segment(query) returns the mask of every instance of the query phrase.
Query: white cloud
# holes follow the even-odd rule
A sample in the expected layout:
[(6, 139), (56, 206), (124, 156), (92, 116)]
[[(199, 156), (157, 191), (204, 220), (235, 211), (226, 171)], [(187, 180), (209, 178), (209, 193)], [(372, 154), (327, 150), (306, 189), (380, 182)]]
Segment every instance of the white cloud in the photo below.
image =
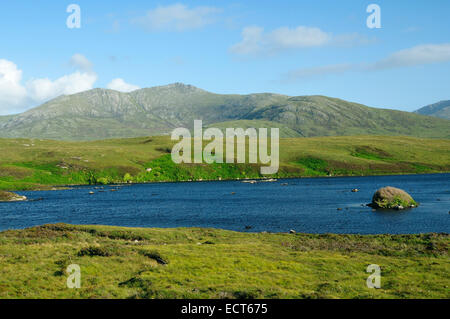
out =
[(34, 101), (41, 102), (62, 95), (69, 95), (92, 89), (94, 84), (97, 80), (97, 75), (92, 72), (78, 72), (63, 76), (53, 81), (47, 78), (44, 78), (32, 80), (27, 83), (28, 94)]
[(117, 79), (113, 79), (107, 86), (108, 89), (114, 90), (122, 92), (130, 92), (135, 90), (140, 89), (140, 87), (132, 84), (126, 83), (123, 79), (119, 78), (115, 78)]
[(147, 12), (146, 16), (137, 18), (132, 21), (144, 27), (150, 31), (176, 31), (180, 32), (182, 31), (200, 28), (213, 22), (214, 22), (214, 15), (221, 11), (219, 8), (202, 6), (191, 8), (186, 7), (188, 6), (179, 3), (167, 6), (159, 6), (156, 8)]
[(27, 95), (26, 89), (21, 85), (22, 75), (22, 71), (17, 68), (17, 65), (10, 61), (4, 59), (0, 59), (0, 114), (5, 114), (9, 112), (13, 112), (17, 109), (20, 109), (21, 105), (26, 101)]
[(70, 62), (71, 65), (81, 70), (86, 71), (92, 71), (93, 65), (84, 55), (77, 53), (71, 57)]
[(330, 42), (331, 36), (318, 28), (299, 26), (295, 28), (281, 27), (269, 32), (264, 32), (263, 28), (256, 26), (251, 26), (249, 27), (245, 27), (242, 32), (242, 41), (230, 47), (230, 52), (238, 54), (248, 54), (271, 53), (285, 49), (313, 47), (322, 46)]
[(268, 34), (268, 40), (274, 47), (283, 49), (286, 48), (301, 48), (322, 46), (326, 44), (331, 40), (331, 36), (318, 28), (310, 27), (299, 26), (292, 29), (286, 27), (282, 27), (274, 30)]
[(239, 54), (251, 54), (260, 52), (262, 48), (263, 40), (263, 28), (255, 26), (245, 27), (242, 32), (242, 40), (230, 48), (231, 52)]
[(92, 89), (97, 79), (97, 74), (92, 71), (92, 64), (88, 59), (78, 53), (71, 57), (70, 63), (79, 70), (54, 80), (46, 78), (31, 79), (24, 84), (22, 82), (22, 71), (13, 62), (0, 59), (0, 114), (11, 114), (26, 110), (32, 106), (40, 104), (48, 100), (64, 94), (73, 94), (87, 90)]
[(374, 37), (370, 38), (360, 34), (356, 33), (349, 33), (347, 34), (342, 34), (333, 36), (331, 41), (330, 44), (335, 46), (342, 47), (351, 47), (363, 45), (367, 45), (372, 44), (377, 42), (377, 38)]
[(387, 57), (378, 61), (370, 63), (346, 64), (341, 64), (329, 65), (297, 69), (287, 73), (282, 76), (282, 82), (288, 82), (321, 76), (341, 74), (352, 71), (361, 72), (371, 72), (381, 70), (400, 68), (431, 64), (435, 63), (450, 62), (450, 43), (446, 43), (442, 44), (425, 44), (402, 50), (393, 53)]
[(379, 61), (370, 66), (371, 69), (386, 69), (421, 65), (435, 63), (450, 61), (450, 43), (445, 43), (443, 44), (428, 44), (420, 45), (410, 48), (398, 51), (392, 54), (386, 58)]
[(254, 54), (273, 54), (283, 50), (318, 47), (322, 47), (327, 45), (344, 46), (350, 46), (367, 44), (374, 41), (356, 33), (350, 34), (343, 34), (335, 36), (316, 27), (298, 26), (294, 28), (285, 27), (281, 27), (265, 33), (263, 28), (256, 26), (248, 26), (243, 29), (241, 34), (242, 40), (230, 48), (230, 52), (243, 55)]

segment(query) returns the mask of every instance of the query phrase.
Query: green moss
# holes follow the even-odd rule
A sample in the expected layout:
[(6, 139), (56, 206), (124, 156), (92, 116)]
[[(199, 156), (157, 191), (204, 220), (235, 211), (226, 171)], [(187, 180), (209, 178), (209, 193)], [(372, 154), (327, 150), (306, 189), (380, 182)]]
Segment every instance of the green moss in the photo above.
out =
[(376, 204), (381, 208), (390, 209), (395, 208), (400, 206), (405, 207), (410, 207), (411, 205), (418, 206), (418, 203), (414, 200), (405, 200), (398, 196), (394, 196), (394, 198), (390, 201), (385, 199), (383, 200), (376, 201)]

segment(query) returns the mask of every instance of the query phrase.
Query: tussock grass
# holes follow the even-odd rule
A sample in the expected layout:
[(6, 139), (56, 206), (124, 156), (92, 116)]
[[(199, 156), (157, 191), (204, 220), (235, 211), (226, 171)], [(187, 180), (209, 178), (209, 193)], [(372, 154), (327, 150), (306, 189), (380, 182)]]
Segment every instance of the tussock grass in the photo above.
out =
[[(450, 238), (448, 234), (382, 235), (365, 235), (244, 233), (214, 229), (194, 228), (162, 229), (130, 228), (103, 226), (80, 226), (57, 224), (0, 232), (0, 298), (279, 298), (449, 298), (450, 272), (449, 246)], [(82, 272), (81, 289), (66, 289), (66, 267), (71, 264), (79, 264)], [(369, 289), (366, 285), (368, 264), (378, 264), (381, 268), (381, 289)]]

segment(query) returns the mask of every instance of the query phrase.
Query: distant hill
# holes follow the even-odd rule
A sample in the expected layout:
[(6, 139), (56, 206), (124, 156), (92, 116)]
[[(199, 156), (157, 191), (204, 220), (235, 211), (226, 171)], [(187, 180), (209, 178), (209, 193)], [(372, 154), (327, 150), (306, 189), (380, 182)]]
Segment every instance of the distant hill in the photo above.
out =
[(419, 109), (415, 111), (416, 113), (426, 115), (442, 118), (450, 120), (450, 100), (445, 100), (447, 101), (441, 101), (437, 103), (426, 106)]
[(233, 95), (215, 94), (186, 84), (176, 83), (168, 85), (142, 89), (127, 93), (104, 89), (95, 89), (72, 95), (61, 96), (42, 105), (17, 115), (0, 117), (0, 137), (16, 137), (73, 140), (88, 140), (170, 134), (175, 127), (192, 127), (194, 119), (202, 119), (205, 126), (230, 127), (280, 127), (281, 136), (292, 137), (330, 136), (345, 135), (401, 135), (421, 137), (450, 137), (450, 121), (407, 112), (374, 108), (334, 98), (322, 96), (300, 96), (296, 97), (267, 93), (243, 95)]

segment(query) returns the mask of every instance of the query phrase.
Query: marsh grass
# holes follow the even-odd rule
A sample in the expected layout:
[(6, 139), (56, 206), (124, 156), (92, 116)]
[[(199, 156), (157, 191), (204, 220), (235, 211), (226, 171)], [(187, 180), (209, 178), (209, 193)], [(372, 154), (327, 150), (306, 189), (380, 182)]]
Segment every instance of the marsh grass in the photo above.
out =
[[(215, 229), (191, 228), (164, 229), (128, 228), (104, 226), (76, 226), (63, 224), (41, 226), (22, 230), (0, 232), (0, 298), (449, 298), (450, 273), (449, 234), (390, 235), (366, 235), (242, 233)], [(66, 289), (66, 267), (74, 263), (80, 265), (82, 272), (82, 289)], [(366, 284), (368, 264), (379, 264), (382, 270), (382, 289), (368, 289)]]

